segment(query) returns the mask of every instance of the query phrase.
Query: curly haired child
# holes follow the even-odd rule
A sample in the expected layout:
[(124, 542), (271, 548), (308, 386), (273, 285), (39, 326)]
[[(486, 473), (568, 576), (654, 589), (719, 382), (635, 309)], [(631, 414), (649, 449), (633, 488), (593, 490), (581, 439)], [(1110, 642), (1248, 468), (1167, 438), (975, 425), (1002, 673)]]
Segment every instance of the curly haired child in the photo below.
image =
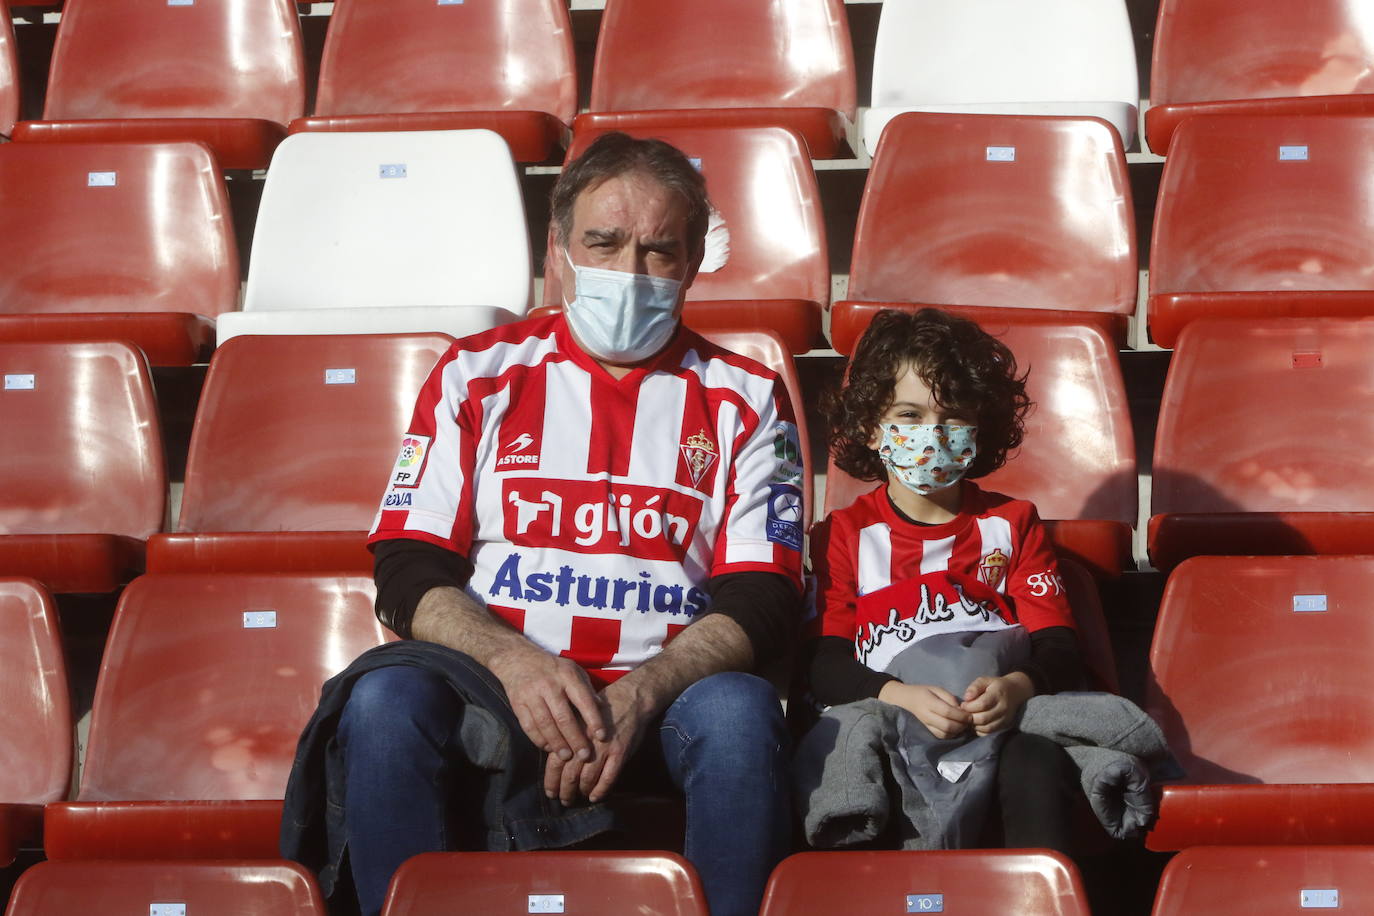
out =
[[(1019, 711), (1031, 696), (1080, 686), (1083, 674), (1072, 616), (1045, 531), (1032, 503), (981, 489), (973, 480), (999, 469), (1021, 442), (1030, 401), (1011, 350), (972, 322), (929, 308), (914, 312), (884, 310), (876, 316), (856, 348), (844, 385), (830, 403), (833, 462), (854, 477), (883, 484), (820, 522), (812, 532), (811, 559), (817, 585), (817, 615), (812, 622), (808, 669), (811, 696), (828, 708), (873, 698), (910, 713), (929, 734), (919, 740), (942, 749), (982, 742), (990, 749), (968, 766), (987, 764), (985, 802), (971, 828), (922, 841), (922, 845), (984, 845), (983, 823), (995, 833), (999, 817), (1005, 846), (1068, 849), (1070, 808), (1077, 790), (1073, 765), (1059, 744), (1015, 729)], [(965, 768), (941, 769), (932, 790), (956, 808)]]

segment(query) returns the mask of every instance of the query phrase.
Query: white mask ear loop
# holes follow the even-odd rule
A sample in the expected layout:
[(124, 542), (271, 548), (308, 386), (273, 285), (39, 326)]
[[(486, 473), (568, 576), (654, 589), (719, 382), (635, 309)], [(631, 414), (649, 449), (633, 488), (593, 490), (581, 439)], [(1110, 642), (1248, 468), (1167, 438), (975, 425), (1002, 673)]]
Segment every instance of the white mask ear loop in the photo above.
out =
[(565, 287), (559, 292), (561, 293), (562, 305), (565, 310), (571, 306), (572, 300), (576, 295), (576, 277), (577, 267), (572, 260), (568, 248), (563, 246), (565, 261), (573, 273), (573, 279), (571, 297), (569, 295), (569, 290)]

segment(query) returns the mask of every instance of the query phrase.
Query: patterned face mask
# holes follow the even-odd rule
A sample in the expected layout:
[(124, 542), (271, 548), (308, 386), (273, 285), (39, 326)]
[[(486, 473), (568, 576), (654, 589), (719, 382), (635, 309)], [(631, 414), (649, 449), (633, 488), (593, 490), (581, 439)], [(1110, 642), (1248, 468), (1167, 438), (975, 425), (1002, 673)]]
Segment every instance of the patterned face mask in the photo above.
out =
[(933, 424), (885, 424), (882, 428), (882, 437), (878, 453), (890, 473), (911, 490), (922, 495), (950, 486), (958, 481), (976, 456), (976, 426)]

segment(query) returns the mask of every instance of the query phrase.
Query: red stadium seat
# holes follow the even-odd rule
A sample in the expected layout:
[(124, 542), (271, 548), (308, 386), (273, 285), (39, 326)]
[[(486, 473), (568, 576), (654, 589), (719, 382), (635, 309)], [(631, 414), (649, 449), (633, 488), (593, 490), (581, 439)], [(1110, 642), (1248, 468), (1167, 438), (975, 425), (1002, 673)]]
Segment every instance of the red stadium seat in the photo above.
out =
[(7, 764), (0, 771), (0, 869), (11, 864), (19, 847), (35, 844), (41, 831), (42, 805), (65, 798), (70, 784), (73, 761), (73, 721), (56, 607), (49, 593), (34, 579), (0, 578), (0, 697), (5, 707), (5, 726), (0, 731), (0, 758)]
[[(804, 464), (810, 460), (811, 450), (801, 383), (794, 362), (779, 335), (769, 330), (750, 330), (740, 331), (719, 330), (706, 332), (704, 336), (715, 344), (755, 360), (780, 376), (788, 392), (797, 427), (800, 450), (799, 461)], [(812, 487), (813, 473), (808, 471), (803, 475), (804, 505), (814, 507)]]
[(434, 0), (351, 0), (336, 7), (328, 26), (314, 116), (293, 121), (290, 130), (421, 130), (486, 128), (502, 134), (517, 161), (543, 162), (563, 145), (578, 103), (571, 23), (565, 0), (503, 0), (496, 2), (435, 4)]
[(1364, 202), (1372, 187), (1369, 150), (1374, 141), (1374, 116), (1286, 116), (1190, 118), (1175, 133), (1161, 182), (1150, 260), (1148, 313), (1151, 336), (1160, 346), (1173, 346), (1183, 325), (1197, 317), (1374, 316), (1374, 278), (1370, 274), (1368, 252), (1374, 244), (1374, 216)]
[(0, 135), (9, 136), (19, 115), (20, 92), (19, 83), (19, 72), (13, 26), (9, 15), (3, 15), (0, 24)]
[(15, 140), (55, 142), (200, 140), (211, 147), (220, 166), (227, 169), (265, 169), (290, 120), (303, 114), (305, 93), (303, 53), (295, 2), (286, 0), (67, 0), (63, 9), (49, 76), (43, 120), (21, 122), (14, 131)]
[(1374, 320), (1315, 318), (1311, 319), (1199, 319), (1186, 326), (1173, 355), (1162, 398), (1153, 462), (1149, 553), (1154, 566), (1165, 571), (1191, 555), (1226, 555), (1374, 554), (1374, 469), (1366, 458), (1374, 439), (1374, 410), (1368, 378), (1369, 355), (1374, 348)]
[(39, 145), (15, 143), (0, 146), (0, 259), (0, 340), (127, 340), (139, 346), (154, 365), (190, 365), (207, 357), (213, 345), (214, 317), (236, 306), (239, 289), (239, 264), (226, 188), (207, 148), (197, 143), (120, 143)]
[(348, 570), (369, 574), (373, 564), (365, 543), (419, 390), (435, 363), (453, 342), (446, 334), (393, 335), (249, 336), (234, 338), (216, 351), (207, 376), (189, 449), (178, 533), (159, 535), (149, 545), (148, 569), (155, 572), (196, 571)]
[(1077, 636), (1089, 688), (1120, 694), (1120, 686), (1114, 651), (1096, 580), (1084, 566), (1067, 557), (1060, 557), (1059, 564), (1061, 578), (1072, 609)]
[(63, 913), (100, 912), (171, 916), (174, 912), (195, 916), (326, 916), (327, 911), (312, 874), (299, 865), (288, 861), (229, 861), (189, 862), (111, 862), (43, 862), (26, 871), (15, 885), (5, 916), (52, 916)]
[[(1003, 468), (977, 482), (983, 488), (1034, 501), (1058, 552), (1083, 564), (1097, 576), (1114, 577), (1131, 562), (1131, 530), (1137, 518), (1137, 484), (1133, 435), (1122, 375), (1113, 341), (1098, 327), (1075, 323), (1062, 315), (1057, 323), (1005, 322), (981, 313), (972, 316), (1013, 350), (1020, 371), (1029, 370), (1028, 392), (1036, 407), (1027, 419), (1024, 443)], [(824, 507), (826, 513), (845, 506), (877, 484), (857, 481), (831, 463), (827, 471)], [(865, 324), (853, 330), (856, 340), (877, 308), (861, 313)]]
[(281, 800), (301, 730), (315, 709), (321, 684), (366, 650), (392, 638), (372, 614), (374, 591), (370, 575), (282, 574), (150, 574), (137, 579), (123, 592), (102, 660), (77, 801), (49, 805), (45, 812), (45, 848), (50, 859), (277, 858)]
[(1281, 0), (1160, 0), (1155, 31), (1150, 86), (1151, 106), (1145, 113), (1145, 130), (1151, 150), (1172, 155), (1170, 141), (1174, 130), (1184, 118), (1225, 114), (1303, 114), (1374, 113), (1374, 24), (1361, 4), (1339, 0), (1307, 0), (1297, 4)]
[(645, 131), (671, 126), (790, 126), (805, 139), (813, 159), (836, 158), (845, 148), (846, 124), (855, 118), (857, 90), (854, 63), (843, 0), (790, 0), (785, 4), (760, 0), (700, 0), (691, 4), (674, 0), (606, 0), (593, 70), (589, 112), (575, 118), (574, 131), (615, 129)]
[(1194, 847), (1173, 856), (1162, 876), (1151, 916), (1189, 916), (1203, 912), (1212, 916), (1282, 916), (1310, 910), (1338, 909), (1345, 912), (1374, 912), (1374, 848), (1366, 846), (1263, 846), (1255, 847)]
[(4, 430), (6, 447), (0, 475), (0, 575), (35, 577), (53, 592), (112, 592), (142, 567), (145, 539), (162, 528), (167, 498), (167, 479), (157, 410), (148, 368), (141, 354), (123, 342), (84, 343), (0, 343), (0, 430)]
[(1374, 626), (1366, 606), (1374, 578), (1374, 557), (1218, 557), (1191, 558), (1173, 572), (1166, 587), (1151, 648), (1145, 707), (1159, 724), (1186, 774), (1185, 784), (1164, 786), (1158, 821), (1146, 839), (1151, 849), (1171, 850), (1203, 845), (1374, 843), (1374, 669), (1369, 662)]
[(383, 916), (445, 916), (452, 913), (595, 913), (599, 916), (633, 916), (649, 912), (659, 916), (707, 916), (708, 910), (700, 881), (689, 862), (671, 852), (538, 851), (514, 853), (426, 853), (411, 858), (398, 869), (391, 882), (382, 912)]
[(1132, 202), (1124, 152), (1116, 132), (1100, 119), (956, 114), (905, 113), (890, 121), (882, 136), (864, 191), (856, 232), (846, 300), (832, 309), (831, 338), (837, 350), (848, 353), (868, 319), (860, 314), (869, 303), (914, 303), (966, 308), (969, 318), (986, 308), (1029, 314), (1010, 316), (1009, 320), (1032, 320), (1041, 311), (1074, 312), (1073, 320), (1094, 320), (1123, 345), (1127, 321), (1136, 306), (1137, 260)]
[(940, 851), (863, 851), (807, 852), (792, 855), (777, 866), (770, 879), (759, 916), (795, 916), (799, 914), (844, 913), (848, 916), (877, 916), (893, 913), (947, 912), (980, 916), (1002, 916), (1013, 913), (1029, 916), (1088, 916), (1087, 896), (1075, 866), (1061, 854), (1047, 850), (944, 850)]
[[(706, 178), (708, 192), (729, 236), (724, 262), (713, 253), (722, 229), (708, 237), (707, 258), (688, 293), (683, 318), (689, 326), (701, 332), (717, 328), (765, 327), (779, 333), (792, 353), (802, 353), (822, 342), (821, 316), (829, 304), (830, 269), (817, 180), (802, 139), (784, 128), (733, 129), (669, 127), (631, 132), (672, 143), (697, 162)], [(558, 272), (546, 268), (543, 301), (546, 306), (561, 306), (564, 295)], [(569, 151), (569, 160), (581, 154), (600, 131), (579, 131)], [(546, 264), (556, 265), (562, 254), (550, 251)]]

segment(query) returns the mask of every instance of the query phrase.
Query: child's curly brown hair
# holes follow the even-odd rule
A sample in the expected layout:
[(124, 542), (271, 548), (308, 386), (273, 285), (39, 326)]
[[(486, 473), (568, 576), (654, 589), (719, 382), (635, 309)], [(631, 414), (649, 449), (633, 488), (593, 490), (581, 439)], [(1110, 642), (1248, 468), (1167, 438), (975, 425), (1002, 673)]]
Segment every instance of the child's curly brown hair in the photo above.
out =
[(873, 431), (892, 401), (897, 377), (907, 365), (913, 366), (940, 406), (969, 414), (977, 424), (977, 455), (964, 476), (972, 478), (982, 477), (1001, 467), (1023, 438), (1024, 420), (1032, 405), (1025, 389), (1026, 374), (1018, 374), (1015, 358), (1009, 348), (972, 321), (956, 317), (933, 307), (913, 312), (887, 308), (877, 313), (857, 346), (841, 389), (826, 398), (823, 407), (831, 428), (830, 451), (836, 465), (860, 480), (886, 480), (885, 466), (869, 444)]

